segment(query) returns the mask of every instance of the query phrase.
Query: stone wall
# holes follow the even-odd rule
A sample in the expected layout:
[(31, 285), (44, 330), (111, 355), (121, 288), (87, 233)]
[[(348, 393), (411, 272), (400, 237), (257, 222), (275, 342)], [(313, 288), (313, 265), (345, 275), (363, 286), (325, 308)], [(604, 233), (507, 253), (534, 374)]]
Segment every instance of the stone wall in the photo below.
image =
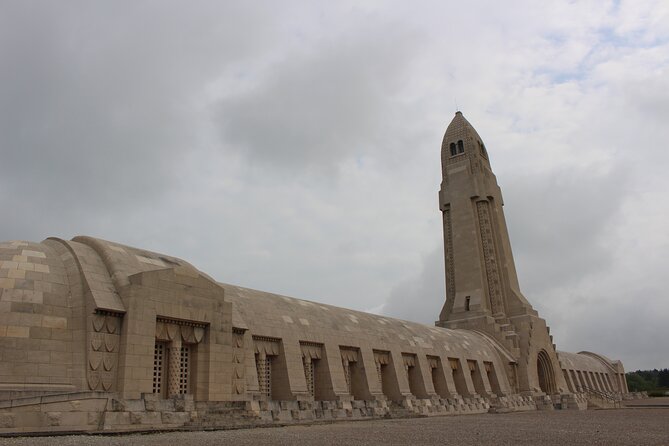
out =
[(338, 421), (425, 416), (442, 416), (492, 412), (497, 413), (513, 411), (536, 410), (536, 403), (529, 397), (474, 398), (422, 399), (408, 398), (400, 402), (389, 402), (384, 400), (364, 401), (273, 401), (195, 402), (189, 394), (166, 399), (152, 394), (143, 395), (141, 399), (121, 399), (117, 393), (95, 392), (79, 392), (70, 394), (17, 399), (0, 402), (0, 434), (72, 433), (97, 432), (136, 432), (157, 430), (208, 429), (220, 429), (264, 426), (278, 424), (303, 424)]

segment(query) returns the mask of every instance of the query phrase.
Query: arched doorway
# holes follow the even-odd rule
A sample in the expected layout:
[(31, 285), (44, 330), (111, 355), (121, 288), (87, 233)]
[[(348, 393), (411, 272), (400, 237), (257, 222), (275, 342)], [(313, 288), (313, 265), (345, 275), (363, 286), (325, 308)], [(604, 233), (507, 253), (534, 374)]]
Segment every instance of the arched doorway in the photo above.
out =
[(537, 370), (539, 385), (542, 391), (547, 394), (550, 395), (557, 393), (557, 389), (555, 380), (554, 371), (549, 355), (545, 350), (541, 350), (538, 355), (537, 362)]

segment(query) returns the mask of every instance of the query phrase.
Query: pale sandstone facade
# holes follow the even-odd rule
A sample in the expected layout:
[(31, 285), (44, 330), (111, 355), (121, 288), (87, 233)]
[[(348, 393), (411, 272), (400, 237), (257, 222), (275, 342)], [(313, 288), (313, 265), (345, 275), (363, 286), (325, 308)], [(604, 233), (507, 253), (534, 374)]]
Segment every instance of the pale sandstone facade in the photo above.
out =
[(557, 352), (545, 324), (520, 291), (502, 208), (502, 199), (481, 138), (459, 112), (447, 129), (442, 148), (443, 179), (439, 205), (444, 217), (447, 297), (436, 328), (219, 283), (180, 259), (89, 237), (77, 237), (70, 241), (52, 238), (41, 243), (11, 242), (0, 244), (0, 432), (127, 430), (245, 425), (304, 420), (401, 416), (413, 413), (428, 415), (562, 408), (586, 408), (588, 398), (612, 402), (627, 392), (622, 364), (589, 352), (573, 353)]

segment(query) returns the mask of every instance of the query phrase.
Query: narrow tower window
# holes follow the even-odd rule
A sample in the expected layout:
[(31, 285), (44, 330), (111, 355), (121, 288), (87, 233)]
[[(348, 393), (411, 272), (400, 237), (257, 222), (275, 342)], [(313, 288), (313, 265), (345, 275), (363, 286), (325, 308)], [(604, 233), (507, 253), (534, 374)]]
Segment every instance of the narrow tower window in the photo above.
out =
[(451, 156), (455, 156), (457, 153), (456, 145), (455, 143), (451, 143), (450, 146), (450, 152)]
[(471, 298), (470, 296), (466, 296), (465, 299), (465, 311), (470, 311), (470, 302)]
[(458, 153), (464, 153), (464, 145), (462, 140), (458, 140), (457, 145), (458, 149)]
[(487, 154), (486, 152), (485, 145), (481, 142), (480, 141), (478, 142), (479, 146), (481, 155), (485, 158), (487, 158)]

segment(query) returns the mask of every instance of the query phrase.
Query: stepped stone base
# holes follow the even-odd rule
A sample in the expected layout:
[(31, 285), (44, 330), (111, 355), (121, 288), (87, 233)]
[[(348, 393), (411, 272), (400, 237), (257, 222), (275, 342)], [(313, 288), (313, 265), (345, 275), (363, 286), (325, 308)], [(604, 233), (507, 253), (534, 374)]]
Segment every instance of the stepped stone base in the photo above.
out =
[(115, 393), (97, 392), (80, 392), (66, 394), (41, 396), (0, 401), (0, 435), (54, 433), (130, 432), (160, 430), (196, 430), (245, 428), (274, 425), (318, 423), (351, 420), (440, 416), (488, 413), (504, 413), (518, 411), (563, 409), (585, 409), (589, 403), (584, 394), (573, 394), (550, 396), (522, 396), (518, 395), (485, 397), (465, 397), (417, 399), (411, 396), (401, 401), (376, 400), (372, 401), (248, 401), (226, 402), (194, 402), (191, 396), (185, 395), (168, 399), (163, 399), (151, 394), (144, 394), (141, 399), (130, 400), (120, 399)]

